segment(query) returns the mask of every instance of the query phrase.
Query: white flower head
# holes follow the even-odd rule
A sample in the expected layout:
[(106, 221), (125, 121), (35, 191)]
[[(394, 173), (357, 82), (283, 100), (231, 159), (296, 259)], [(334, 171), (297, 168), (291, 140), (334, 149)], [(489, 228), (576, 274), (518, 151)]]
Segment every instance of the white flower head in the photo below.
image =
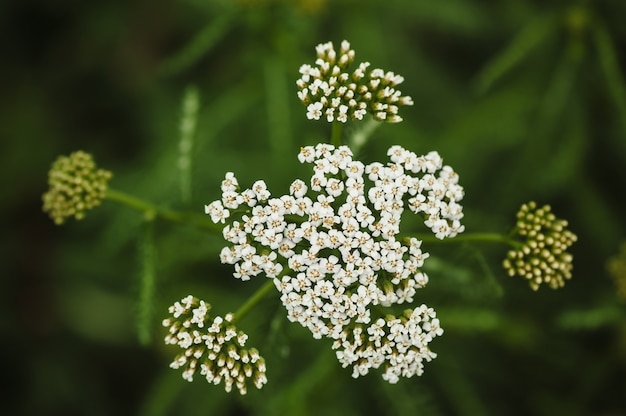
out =
[(349, 68), (354, 61), (355, 53), (351, 48), (349, 41), (343, 40), (339, 52), (335, 51), (333, 43), (329, 42), (320, 44), (316, 46), (317, 58), (314, 66), (307, 64), (302, 65), (299, 70), (301, 76), (296, 82), (298, 89), (298, 97), (307, 107), (307, 118), (313, 120), (324, 118), (329, 122), (337, 121), (345, 124), (349, 120), (362, 120), (365, 114), (370, 113), (376, 120), (394, 123), (403, 120), (398, 114), (398, 106), (413, 105), (412, 97), (404, 96), (395, 87), (405, 81), (403, 77), (392, 72), (379, 69), (374, 69), (368, 72), (369, 63), (360, 63), (354, 71), (349, 72)]
[[(336, 341), (337, 358), (345, 366), (351, 365), (356, 376), (367, 374), (371, 368), (385, 368), (383, 378), (391, 382), (422, 373), (424, 362), (436, 357), (426, 345), (442, 332), (432, 310), (423, 306), (397, 318), (381, 317), (376, 305), (383, 308), (413, 302), (418, 290), (428, 284), (428, 276), (420, 269), (429, 256), (418, 239), (399, 240), (402, 216), (405, 207), (424, 218), (424, 224), (439, 238), (450, 238), (463, 231), (461, 201), (463, 192), (455, 172), (444, 164), (436, 151), (421, 157), (399, 146), (393, 146), (388, 150), (389, 162), (364, 164), (356, 159), (348, 146), (319, 145), (302, 147), (298, 155), (299, 162), (311, 165), (313, 172), (309, 181), (297, 179), (292, 182), (287, 195), (271, 198), (265, 182), (258, 181), (239, 195), (240, 202), (252, 209), (228, 211), (223, 205), (232, 201), (234, 189), (226, 186), (221, 199), (208, 205), (207, 211), (215, 222), (227, 222), (223, 236), (233, 245), (223, 249), (219, 259), (234, 266), (234, 277), (246, 281), (262, 274), (274, 281), (289, 320), (309, 329), (314, 338), (329, 337)], [(378, 71), (377, 80), (388, 87), (401, 80), (396, 75)], [(318, 50), (323, 59), (331, 59), (331, 45), (326, 44)], [(306, 67), (301, 70), (310, 77), (314, 71)]]
[(175, 304), (169, 309), (172, 317), (164, 320), (163, 325), (168, 328), (168, 333), (165, 339), (165, 344), (178, 346), (184, 351), (177, 355), (169, 367), (176, 369), (183, 368), (182, 377), (189, 382), (193, 381), (194, 376), (200, 369), (200, 374), (211, 384), (224, 383), (225, 391), (230, 392), (235, 385), (241, 395), (246, 394), (249, 382), (259, 389), (267, 382), (265, 363), (263, 359), (255, 348), (245, 348), (249, 336), (241, 331), (237, 331), (233, 323), (233, 314), (228, 314), (223, 318), (219, 316), (211, 318), (209, 314), (211, 305), (190, 295)]

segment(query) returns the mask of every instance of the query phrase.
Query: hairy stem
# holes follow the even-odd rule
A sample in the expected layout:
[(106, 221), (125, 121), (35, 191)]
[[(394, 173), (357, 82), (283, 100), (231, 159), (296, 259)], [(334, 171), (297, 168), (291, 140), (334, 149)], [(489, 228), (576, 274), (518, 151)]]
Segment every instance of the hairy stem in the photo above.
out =
[(151, 203), (125, 193), (112, 189), (107, 189), (106, 198), (110, 200), (121, 204), (142, 212), (148, 218), (159, 218), (173, 222), (180, 223), (191, 223), (201, 228), (210, 230), (221, 234), (221, 227), (205, 217), (197, 214), (189, 213), (184, 213), (159, 207)]
[(149, 344), (152, 336), (151, 323), (154, 312), (154, 308), (156, 269), (155, 261), (156, 257), (156, 252), (154, 240), (154, 219), (146, 219), (143, 227), (142, 234), (139, 239), (139, 248), (138, 252), (140, 259), (140, 281), (137, 322), (139, 342), (144, 346)]

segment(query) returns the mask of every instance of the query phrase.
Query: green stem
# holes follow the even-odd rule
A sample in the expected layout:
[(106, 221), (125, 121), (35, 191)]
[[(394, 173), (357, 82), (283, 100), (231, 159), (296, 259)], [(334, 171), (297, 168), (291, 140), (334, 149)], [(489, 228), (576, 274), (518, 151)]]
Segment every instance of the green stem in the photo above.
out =
[(368, 140), (377, 127), (383, 124), (373, 118), (368, 118), (366, 122), (362, 126), (359, 130), (355, 131), (349, 139), (348, 143), (352, 151), (356, 155), (361, 148)]
[(196, 214), (184, 213), (172, 210), (161, 208), (153, 204), (125, 193), (112, 189), (107, 189), (106, 198), (112, 201), (122, 204), (139, 211), (143, 212), (146, 218), (159, 218), (178, 223), (191, 223), (199, 227), (213, 231), (221, 234), (222, 230), (220, 226), (214, 223), (209, 219)]
[[(453, 238), (439, 239), (431, 235), (424, 236), (420, 235), (415, 237), (419, 240), (429, 243), (452, 243), (475, 242), (503, 243), (518, 248), (524, 245), (519, 242), (512, 240), (509, 236), (496, 233), (464, 233)], [(408, 237), (404, 240), (408, 242)]]
[(117, 202), (143, 212), (147, 214), (151, 212), (151, 211), (155, 212), (157, 211), (157, 207), (145, 201), (139, 199), (135, 197), (109, 188), (107, 189), (106, 198), (113, 201)]
[(331, 143), (333, 145), (336, 147), (340, 146), (342, 143), (341, 137), (342, 131), (342, 123), (338, 121), (334, 120), (332, 124)]
[(275, 288), (274, 284), (273, 279), (268, 279), (268, 281), (255, 292), (253, 294), (234, 314), (233, 324), (235, 322), (244, 316), (261, 300), (270, 292)]

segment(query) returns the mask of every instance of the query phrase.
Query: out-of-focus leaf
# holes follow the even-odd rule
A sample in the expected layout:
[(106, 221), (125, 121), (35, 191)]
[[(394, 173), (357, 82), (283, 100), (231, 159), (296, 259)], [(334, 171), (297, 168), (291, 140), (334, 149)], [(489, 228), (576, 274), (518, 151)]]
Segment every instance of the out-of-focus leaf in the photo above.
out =
[(438, 317), (442, 323), (442, 327), (446, 330), (458, 331), (470, 333), (494, 331), (503, 325), (504, 321), (501, 316), (501, 312), (493, 309), (475, 307), (464, 306), (456, 308), (448, 307), (442, 307), (437, 309), (437, 313)]
[[(429, 283), (425, 290), (429, 293), (434, 293), (443, 294), (468, 301), (482, 301), (494, 299), (501, 296), (501, 287), (490, 272), (484, 270), (485, 265), (481, 264), (479, 257), (476, 257), (476, 252), (460, 249), (456, 246), (454, 249), (457, 259), (453, 262), (449, 261), (443, 261), (441, 257), (432, 255), (432, 253), (423, 267), (423, 270), (428, 273), (429, 279)], [(463, 257), (459, 260), (459, 251), (463, 251)], [(466, 260), (471, 257), (470, 261)]]
[(283, 63), (275, 56), (268, 56), (265, 60), (263, 68), (264, 75), (267, 115), (268, 137), (271, 150), (275, 153), (277, 161), (281, 160), (288, 155), (288, 150), (293, 148), (293, 139), (290, 124), (290, 115), (291, 109), (288, 97), (288, 81)]
[(182, 379), (178, 372), (169, 368), (164, 368), (153, 380), (152, 384), (141, 404), (138, 414), (140, 416), (162, 416), (176, 413), (173, 408), (182, 390), (189, 386)]
[(607, 83), (608, 91), (615, 103), (617, 112), (620, 119), (623, 130), (623, 137), (626, 137), (626, 87), (624, 82), (623, 71), (620, 67), (615, 46), (607, 29), (603, 22), (598, 21), (593, 29), (594, 40), (601, 66)]
[(573, 330), (595, 330), (610, 327), (623, 322), (626, 317), (623, 308), (620, 308), (616, 303), (606, 302), (605, 304), (584, 310), (568, 310), (559, 315), (556, 319), (557, 325), (564, 329)]
[[(294, 414), (305, 416), (314, 414), (319, 410), (314, 410), (310, 407), (310, 403), (318, 400), (317, 396), (314, 392), (322, 388), (321, 384), (329, 372), (333, 371), (333, 368), (338, 365), (333, 352), (329, 350), (320, 350), (317, 358), (306, 366), (304, 370), (297, 374), (293, 374), (293, 382), (285, 386), (283, 391), (268, 400), (267, 406), (268, 410), (277, 414)], [(332, 408), (327, 401), (326, 403), (318, 403), (319, 407), (328, 409)]]
[[(541, 96), (538, 107), (529, 121), (533, 125), (524, 129), (525, 140), (517, 149), (513, 162), (508, 167), (509, 184), (516, 184), (517, 186), (505, 186), (501, 190), (504, 194), (497, 197), (511, 200), (520, 190), (529, 190), (547, 192), (547, 186), (554, 187), (557, 176), (552, 177), (552, 181), (544, 179), (551, 174), (551, 168), (559, 165), (552, 162), (557, 158), (566, 158), (565, 162), (579, 162), (574, 158), (579, 158), (585, 145), (579, 141), (585, 137), (573, 136), (579, 142), (568, 143), (573, 140), (563, 132), (571, 133), (568, 128), (559, 128), (560, 124), (565, 122), (565, 115), (575, 101), (572, 97), (576, 83), (579, 66), (578, 59), (570, 55), (568, 51), (564, 51), (556, 67), (551, 75), (545, 93)], [(540, 166), (540, 169), (529, 169), (529, 166)], [(567, 178), (559, 177), (559, 179), (567, 180)]]
[(443, 2), (423, 1), (413, 1), (409, 3), (403, 0), (392, 0), (385, 2), (384, 7), (394, 11), (399, 14), (397, 18), (407, 18), (414, 22), (426, 22), (430, 25), (445, 27), (456, 32), (461, 33), (473, 32), (482, 29), (487, 22), (488, 16), (484, 13), (479, 4), (460, 0), (456, 0)]
[(191, 198), (192, 188), (192, 181), (191, 177), (192, 169), (192, 154), (198, 114), (200, 104), (199, 99), (199, 92), (195, 86), (188, 86), (184, 93), (181, 109), (181, 118), (179, 126), (180, 133), (178, 151), (179, 155), (178, 162), (178, 166), (180, 177), (180, 181), (181, 199), (183, 203), (189, 203)]
[[(81, 284), (68, 289), (59, 294), (59, 302), (64, 322), (73, 331), (84, 338), (113, 345), (118, 344), (127, 344), (133, 338), (131, 334), (134, 332), (132, 314), (131, 314), (133, 302), (130, 298), (115, 293), (111, 293), (91, 284)], [(104, 315), (103, 311), (108, 311)]]
[(137, 318), (137, 327), (139, 342), (143, 345), (147, 345), (151, 342), (153, 321), (155, 304), (156, 268), (156, 253), (154, 239), (154, 221), (148, 218), (144, 223), (139, 237), (138, 254), (140, 261), (139, 292)]
[(545, 168), (543, 172), (536, 175), (536, 181), (539, 181), (540, 186), (536, 189), (542, 193), (557, 192), (559, 188), (565, 187), (574, 182), (576, 169), (583, 165), (585, 156), (591, 143), (587, 125), (586, 115), (581, 109), (579, 103), (575, 102), (571, 104), (563, 118), (567, 117), (568, 121), (560, 133), (559, 141), (546, 139), (551, 142), (551, 148), (546, 151), (549, 156), (546, 161)]
[(208, 54), (213, 47), (223, 38), (225, 37), (231, 28), (234, 16), (232, 13), (222, 13), (207, 25), (183, 48), (173, 56), (169, 58), (161, 65), (160, 72), (162, 76), (171, 76), (181, 72), (189, 68), (204, 56)]
[(393, 415), (425, 415), (434, 416), (442, 414), (430, 390), (427, 385), (419, 380), (402, 380), (394, 385), (390, 384), (378, 376), (378, 388), (375, 389), (377, 395), (381, 396), (381, 400), (384, 400), (381, 406), (389, 410), (384, 414)]
[(538, 92), (531, 87), (521, 82), (517, 85), (489, 94), (465, 109), (465, 113), (451, 120), (448, 126), (441, 136), (437, 138), (438, 147), (444, 156), (444, 160), (450, 159), (458, 161), (455, 165), (462, 164), (454, 169), (461, 171), (463, 167), (463, 161), (467, 162), (468, 167), (477, 169), (481, 168), (475, 164), (472, 158), (467, 158), (468, 153), (487, 157), (483, 152), (492, 152), (513, 147), (522, 141), (528, 129), (528, 119)]
[(529, 21), (507, 46), (490, 61), (484, 66), (477, 76), (475, 82), (478, 92), (482, 94), (489, 90), (492, 86), (508, 72), (525, 59), (532, 51), (553, 34), (558, 27), (558, 21), (555, 15), (547, 13), (538, 16)]
[(442, 390), (447, 398), (447, 404), (454, 410), (454, 414), (470, 416), (487, 415), (488, 413), (487, 409), (483, 403), (475, 387), (468, 378), (461, 364), (453, 357), (446, 357), (446, 366), (439, 366), (437, 370), (433, 376), (438, 380)]

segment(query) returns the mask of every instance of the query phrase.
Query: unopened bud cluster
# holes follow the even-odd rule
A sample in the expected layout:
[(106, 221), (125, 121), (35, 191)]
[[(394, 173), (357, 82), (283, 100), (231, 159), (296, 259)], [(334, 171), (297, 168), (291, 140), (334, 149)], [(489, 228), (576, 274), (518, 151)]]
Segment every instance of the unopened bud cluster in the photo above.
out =
[(86, 212), (100, 204), (106, 194), (108, 181), (112, 176), (111, 172), (97, 168), (91, 155), (82, 151), (77, 151), (67, 156), (61, 156), (53, 163), (48, 176), (49, 189), (43, 196), (43, 210), (49, 214), (56, 224), (61, 224), (69, 217), (73, 217), (78, 220), (84, 218)]
[(607, 264), (607, 268), (610, 275), (614, 281), (617, 287), (617, 294), (622, 300), (626, 300), (626, 242), (621, 245), (619, 253), (613, 257), (608, 260)]
[[(458, 175), (448, 166), (443, 166), (441, 158), (435, 151), (421, 157), (397, 145), (389, 149), (390, 163), (384, 164), (376, 162), (366, 165), (354, 159), (349, 147), (320, 144), (302, 148), (298, 157), (301, 162), (312, 164), (314, 172), (308, 182), (298, 179), (291, 183), (289, 195), (272, 198), (264, 181), (257, 181), (248, 189), (242, 190), (233, 174), (229, 172), (222, 183), (222, 197), (205, 207), (214, 222), (224, 223), (223, 236), (231, 245), (223, 248), (220, 257), (222, 262), (235, 265), (235, 278), (247, 280), (260, 274), (273, 278), (290, 320), (308, 328), (315, 338), (327, 337), (336, 341), (337, 356), (343, 364), (355, 366), (355, 375), (366, 374), (365, 368), (377, 368), (384, 363), (388, 381), (395, 382), (393, 374), (407, 377), (421, 373), (421, 360), (434, 357), (426, 345), (441, 329), (426, 329), (422, 309), (413, 320), (401, 321), (386, 316), (381, 324), (376, 319), (377, 308), (412, 302), (417, 290), (427, 284), (428, 276), (420, 270), (429, 254), (421, 251), (421, 241), (414, 238), (399, 239), (400, 221), (405, 207), (424, 217), (425, 223), (439, 239), (453, 237), (465, 228), (461, 225), (463, 188), (458, 184)], [(350, 341), (347, 335), (374, 322), (387, 328), (388, 332), (377, 342), (361, 344)], [(358, 349), (367, 344), (380, 349), (365, 366)], [(394, 334), (404, 330), (403, 343)], [(405, 361), (395, 362), (399, 355)], [(427, 316), (435, 316), (430, 309)]]
[(523, 205), (517, 215), (517, 223), (514, 232), (514, 238), (521, 239), (521, 247), (509, 251), (503, 265), (511, 276), (517, 275), (527, 279), (532, 289), (537, 290), (543, 282), (554, 289), (562, 287), (567, 279), (571, 278), (573, 255), (566, 250), (577, 240), (577, 236), (567, 229), (568, 224), (566, 220), (556, 218), (548, 204), (539, 209), (534, 201)]
[(306, 64), (300, 67), (301, 78), (297, 82), (299, 99), (307, 106), (307, 118), (318, 120), (323, 117), (329, 122), (338, 121), (344, 123), (349, 119), (356, 120), (362, 120), (367, 113), (371, 114), (377, 121), (399, 122), (403, 119), (397, 114), (400, 106), (413, 104), (411, 97), (402, 95), (395, 87), (404, 81), (403, 77), (392, 72), (379, 69), (368, 70), (370, 63), (366, 62), (360, 63), (354, 71), (349, 72), (349, 68), (354, 61), (355, 53), (350, 47), (350, 43), (344, 40), (338, 53), (335, 50), (332, 42), (320, 44), (316, 46), (317, 58), (314, 66)]
[(209, 314), (211, 305), (190, 295), (168, 308), (172, 317), (164, 320), (162, 325), (168, 328), (168, 334), (165, 338), (165, 344), (176, 345), (184, 351), (177, 355), (170, 367), (175, 369), (184, 368), (182, 376), (186, 381), (192, 381), (195, 373), (199, 370), (208, 382), (216, 385), (223, 382), (227, 392), (231, 391), (234, 384), (242, 395), (247, 393), (247, 384), (251, 381), (254, 386), (260, 389), (267, 382), (265, 362), (255, 348), (244, 348), (248, 337), (243, 331), (238, 331), (233, 323), (233, 314), (228, 314), (223, 318), (219, 316), (211, 318)]

